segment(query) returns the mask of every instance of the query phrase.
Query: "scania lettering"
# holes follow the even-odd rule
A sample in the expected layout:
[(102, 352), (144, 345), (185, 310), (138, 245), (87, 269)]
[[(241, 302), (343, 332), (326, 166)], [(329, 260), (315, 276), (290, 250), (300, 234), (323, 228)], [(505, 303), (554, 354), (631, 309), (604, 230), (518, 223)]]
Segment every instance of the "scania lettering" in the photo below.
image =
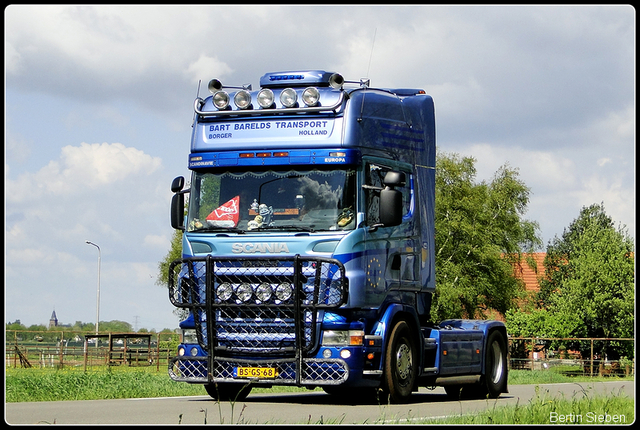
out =
[[(406, 402), (419, 387), (444, 386), (449, 396), (496, 397), (507, 391), (507, 334), (503, 322), (468, 320), (431, 321), (430, 309), (435, 287), (434, 209), (435, 199), (435, 112), (432, 98), (420, 89), (371, 88), (369, 80), (347, 81), (337, 73), (315, 70), (266, 73), (260, 80), (260, 89), (255, 91), (249, 86), (226, 86), (215, 78), (207, 85), (212, 95), (194, 101), (194, 120), (188, 166), (192, 173), (188, 189), (182, 176), (172, 182), (171, 225), (183, 231), (182, 256), (169, 267), (169, 299), (188, 316), (181, 324), (185, 336), (169, 366), (169, 375), (176, 381), (202, 384), (214, 399), (240, 400), (254, 387), (281, 385), (322, 388), (331, 395), (353, 395), (367, 391), (380, 393), (393, 402)], [(190, 195), (185, 216), (185, 197)]]

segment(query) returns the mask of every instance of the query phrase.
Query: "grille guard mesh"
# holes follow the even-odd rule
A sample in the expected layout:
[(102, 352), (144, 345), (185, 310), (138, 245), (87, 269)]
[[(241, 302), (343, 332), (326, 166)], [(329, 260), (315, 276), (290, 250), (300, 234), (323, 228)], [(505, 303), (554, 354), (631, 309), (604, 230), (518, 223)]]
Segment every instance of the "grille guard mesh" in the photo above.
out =
[[(198, 341), (211, 359), (208, 363), (208, 373), (214, 378), (227, 378), (224, 372), (220, 375), (219, 364), (239, 357), (262, 359), (266, 357), (288, 359), (293, 359), (299, 384), (303, 378), (303, 358), (317, 348), (321, 311), (340, 307), (347, 302), (348, 285), (344, 267), (338, 260), (296, 255), (292, 257), (251, 258), (245, 257), (240, 258), (196, 257), (176, 260), (171, 263), (169, 271), (169, 294), (171, 303), (175, 306), (188, 309), (193, 313)], [(304, 368), (314, 367), (309, 361), (305, 363)], [(181, 357), (179, 362), (187, 362), (186, 357)], [(263, 294), (257, 294), (260, 286)], [(344, 375), (344, 369), (337, 373)]]

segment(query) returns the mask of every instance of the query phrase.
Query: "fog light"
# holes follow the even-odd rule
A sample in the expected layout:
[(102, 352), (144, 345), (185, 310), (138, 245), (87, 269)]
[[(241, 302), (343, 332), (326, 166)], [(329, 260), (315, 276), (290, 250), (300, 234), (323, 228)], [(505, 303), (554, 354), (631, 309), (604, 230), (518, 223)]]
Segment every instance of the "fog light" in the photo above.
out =
[(332, 354), (331, 350), (329, 349), (324, 349), (323, 352), (323, 357), (326, 358), (330, 358)]
[(344, 359), (346, 359), (350, 358), (351, 354), (351, 351), (347, 349), (344, 349), (340, 351), (340, 356)]
[(280, 101), (282, 105), (288, 108), (294, 107), (297, 103), (297, 93), (291, 88), (286, 88), (281, 92), (280, 97)]
[(185, 354), (185, 349), (182, 347), (181, 346), (178, 350), (178, 356), (184, 356)]
[(198, 349), (196, 347), (192, 347), (190, 350), (190, 355), (193, 356), (197, 356), (198, 354)]

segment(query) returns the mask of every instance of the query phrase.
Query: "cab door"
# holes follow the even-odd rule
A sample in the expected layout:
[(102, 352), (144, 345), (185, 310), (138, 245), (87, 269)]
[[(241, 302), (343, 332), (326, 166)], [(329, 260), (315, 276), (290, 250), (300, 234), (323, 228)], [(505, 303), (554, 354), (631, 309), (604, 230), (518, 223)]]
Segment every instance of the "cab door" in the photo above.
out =
[[(413, 173), (410, 165), (365, 157), (364, 164), (364, 203), (366, 231), (365, 236), (365, 272), (367, 305), (378, 306), (386, 300), (394, 302), (404, 302), (402, 291), (417, 291), (421, 288), (420, 265), (420, 240), (416, 230), (414, 193), (413, 186)], [(380, 189), (385, 188), (384, 179), (388, 172), (404, 172), (405, 184), (394, 188), (402, 193), (402, 208), (403, 217), (401, 225), (385, 227), (380, 224)]]

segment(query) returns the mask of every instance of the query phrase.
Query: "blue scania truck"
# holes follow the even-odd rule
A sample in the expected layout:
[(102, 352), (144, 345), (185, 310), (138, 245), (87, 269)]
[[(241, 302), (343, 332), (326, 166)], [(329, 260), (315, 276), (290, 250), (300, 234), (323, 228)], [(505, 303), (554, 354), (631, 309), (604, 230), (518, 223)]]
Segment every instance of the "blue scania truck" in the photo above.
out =
[[(176, 357), (169, 364), (169, 375), (176, 381), (203, 384), (214, 399), (243, 399), (253, 387), (280, 385), (323, 388), (328, 394), (341, 395), (371, 391), (386, 395), (390, 402), (404, 402), (420, 387), (443, 386), (450, 396), (496, 397), (507, 391), (507, 334), (504, 324), (498, 321), (450, 320), (434, 323), (429, 314), (435, 287), (434, 218), (435, 190), (435, 120), (433, 99), (422, 90), (406, 88), (384, 89), (370, 87), (368, 80), (346, 81), (340, 74), (315, 70), (269, 73), (261, 77), (258, 92), (249, 85), (226, 86), (216, 79), (209, 81), (210, 97), (195, 99), (193, 130), (188, 165), (192, 173), (188, 188), (182, 176), (172, 182), (171, 227), (184, 231), (182, 258), (171, 263), (169, 271), (169, 294), (172, 304), (188, 311), (188, 317), (181, 324), (185, 334)], [(185, 217), (185, 194), (189, 201)]]

